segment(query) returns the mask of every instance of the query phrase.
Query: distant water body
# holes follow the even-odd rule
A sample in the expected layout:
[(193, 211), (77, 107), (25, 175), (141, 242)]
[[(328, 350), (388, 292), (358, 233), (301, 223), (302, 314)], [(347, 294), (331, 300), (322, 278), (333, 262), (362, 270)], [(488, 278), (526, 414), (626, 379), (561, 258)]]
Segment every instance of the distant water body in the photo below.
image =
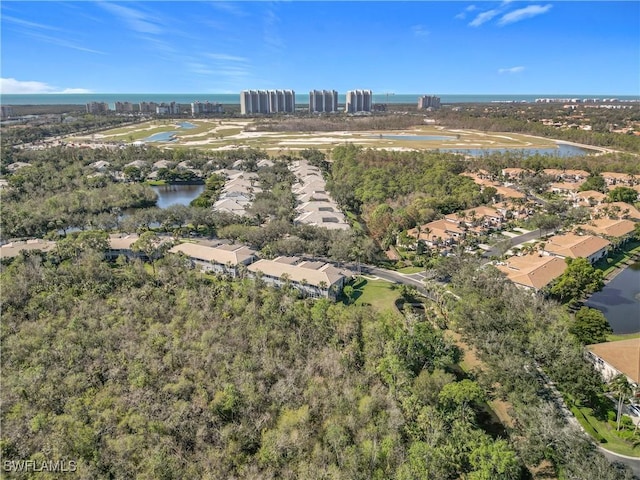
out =
[[(113, 109), (115, 101), (137, 103), (144, 101), (160, 103), (174, 101), (180, 104), (189, 104), (195, 101), (240, 105), (240, 94), (192, 93), (187, 94), (181, 93), (151, 94), (136, 93), (132, 94), (94, 93), (96, 94), (10, 94), (0, 95), (0, 104), (5, 105), (57, 105), (66, 104), (83, 105), (90, 102), (107, 102)], [(521, 102), (533, 102), (539, 98), (576, 98), (580, 99), (591, 98), (615, 98), (622, 101), (640, 101), (640, 96), (618, 95), (613, 94), (603, 95), (568, 94), (488, 95), (469, 95), (441, 94), (441, 103), (451, 104), (464, 103)], [(416, 104), (421, 94), (377, 94), (373, 93), (373, 103), (406, 104)], [(296, 93), (296, 104), (309, 104), (309, 93)], [(344, 104), (346, 101), (345, 94), (338, 94), (338, 102)]]

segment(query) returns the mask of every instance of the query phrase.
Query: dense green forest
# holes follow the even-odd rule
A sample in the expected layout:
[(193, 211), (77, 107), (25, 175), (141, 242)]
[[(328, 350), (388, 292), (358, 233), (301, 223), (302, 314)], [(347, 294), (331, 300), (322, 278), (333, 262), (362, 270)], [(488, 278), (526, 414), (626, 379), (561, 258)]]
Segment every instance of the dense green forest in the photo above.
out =
[[(456, 366), (462, 352), (428, 319), (406, 312), (377, 313), (369, 307), (299, 299), (293, 289), (269, 289), (259, 280), (229, 280), (197, 274), (174, 255), (157, 261), (153, 271), (138, 261), (109, 264), (102, 260), (99, 243), (81, 242), (47, 259), (35, 252), (2, 267), (3, 317), (2, 344), (2, 458), (76, 460), (80, 478), (246, 478), (511, 479), (526, 478), (525, 467), (549, 459), (570, 478), (613, 480), (631, 476), (612, 466), (561, 418), (547, 398), (533, 362), (534, 358), (558, 382), (579, 396), (598, 388), (597, 377), (566, 336), (560, 311), (539, 299), (518, 291), (489, 270), (478, 275), (477, 265), (461, 260), (448, 268), (455, 290), (466, 295), (456, 304), (443, 305), (492, 368), (480, 377), (465, 376)], [(510, 399), (517, 421), (510, 435), (487, 433), (481, 407), (489, 394)]]
[(86, 247), (61, 263), (48, 261), (36, 254), (18, 258), (2, 271), (3, 321), (2, 457), (6, 459), (58, 458), (77, 461), (81, 478), (404, 478), (455, 478), (468, 473), (470, 478), (519, 479), (521, 464), (507, 440), (491, 438), (477, 426), (477, 405), (484, 398), (480, 387), (471, 380), (457, 381), (450, 369), (459, 358), (459, 350), (430, 324), (394, 313), (380, 315), (368, 308), (297, 299), (293, 290), (275, 290), (249, 280), (236, 282), (199, 276), (174, 257), (159, 261), (154, 275), (140, 263), (108, 265), (98, 253)]

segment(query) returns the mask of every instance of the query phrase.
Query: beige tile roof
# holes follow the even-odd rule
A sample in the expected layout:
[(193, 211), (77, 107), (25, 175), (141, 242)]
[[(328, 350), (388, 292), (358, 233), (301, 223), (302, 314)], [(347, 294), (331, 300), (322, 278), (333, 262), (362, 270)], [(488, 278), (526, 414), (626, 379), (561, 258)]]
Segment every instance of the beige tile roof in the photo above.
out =
[(589, 200), (587, 199), (592, 198), (596, 201), (601, 202), (607, 198), (607, 195), (595, 190), (590, 190), (586, 191), (579, 192), (575, 195), (577, 199)]
[(615, 207), (619, 208), (618, 216), (626, 216), (630, 219), (636, 220), (640, 220), (640, 211), (634, 206), (630, 204), (623, 202), (613, 202), (609, 203), (606, 203), (599, 206), (594, 209), (598, 212), (603, 212), (608, 206), (611, 211), (611, 207)]
[(509, 187), (505, 187), (498, 185), (487, 185), (492, 186), (496, 189), (498, 194), (506, 198), (525, 198), (525, 194), (514, 189)]
[(586, 231), (590, 231), (599, 235), (603, 235), (611, 237), (620, 238), (633, 232), (635, 228), (635, 223), (629, 220), (619, 220), (607, 218), (602, 218), (598, 219), (592, 220), (589, 223), (575, 226), (577, 228), (581, 228)]
[(550, 283), (564, 272), (567, 266), (564, 260), (558, 257), (550, 256), (539, 256), (537, 253), (524, 256), (515, 256), (510, 258), (506, 261), (506, 265), (497, 265), (498, 269), (507, 275), (508, 278), (514, 283), (538, 290), (544, 287)]
[(587, 349), (626, 376), (636, 383), (640, 383), (640, 337), (635, 339), (623, 340), (612, 342), (601, 343), (587, 346)]
[(328, 286), (333, 285), (345, 277), (338, 269), (329, 264), (324, 264), (318, 269), (305, 268), (304, 266), (287, 264), (274, 260), (268, 260), (262, 259), (248, 266), (248, 270), (255, 273), (261, 272), (272, 277), (279, 278), (286, 274), (291, 281), (301, 284), (305, 282), (310, 285), (318, 287), (322, 281)]
[(124, 234), (113, 234), (109, 236), (109, 245), (110, 249), (115, 250), (130, 250), (133, 243), (135, 243), (139, 238), (138, 234), (132, 234), (128, 235)]
[(40, 250), (43, 252), (48, 252), (56, 246), (55, 242), (38, 239), (31, 239), (24, 241), (17, 241), (5, 244), (0, 247), (0, 258), (12, 258), (18, 256), (21, 251), (27, 251)]
[(640, 176), (633, 176), (629, 174), (624, 173), (610, 172), (602, 172), (601, 175), (605, 180), (613, 180), (620, 181), (628, 183), (634, 178), (639, 179)]
[(559, 183), (553, 183), (550, 185), (550, 189), (553, 190), (558, 190), (577, 191), (579, 190), (581, 183), (579, 182), (563, 182)]
[(243, 263), (255, 256), (255, 251), (243, 245), (227, 245), (219, 247), (213, 247), (192, 243), (183, 243), (173, 247), (168, 251), (171, 253), (182, 253), (191, 258), (218, 264), (223, 265), (229, 264), (236, 265)]
[(561, 235), (557, 235), (549, 238), (545, 245), (545, 251), (565, 257), (577, 258), (581, 257), (586, 258), (609, 246), (610, 242), (601, 238), (589, 235), (578, 235), (571, 233)]

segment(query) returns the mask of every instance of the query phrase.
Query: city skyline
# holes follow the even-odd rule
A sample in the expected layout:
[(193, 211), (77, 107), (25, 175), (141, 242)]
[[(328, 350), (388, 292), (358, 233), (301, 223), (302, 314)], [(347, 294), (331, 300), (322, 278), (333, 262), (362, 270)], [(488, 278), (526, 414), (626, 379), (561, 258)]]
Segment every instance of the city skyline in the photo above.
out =
[(451, 94), (553, 94), (557, 93), (639, 95), (640, 65), (637, 46), (640, 41), (640, 4), (633, 2), (302, 2), (279, 3), (247, 2), (20, 2), (10, 0), (1, 3), (2, 93), (235, 93), (250, 89), (273, 90), (283, 86), (301, 92), (320, 87), (343, 91), (364, 88), (377, 92)]

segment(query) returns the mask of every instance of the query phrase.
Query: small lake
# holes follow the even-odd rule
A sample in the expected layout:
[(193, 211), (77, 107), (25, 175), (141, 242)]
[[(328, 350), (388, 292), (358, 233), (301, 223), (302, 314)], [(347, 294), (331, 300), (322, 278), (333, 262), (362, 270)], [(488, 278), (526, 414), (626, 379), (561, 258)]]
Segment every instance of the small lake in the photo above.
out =
[(180, 128), (185, 129), (194, 129), (198, 126), (189, 122), (181, 122), (177, 124)]
[(143, 139), (142, 141), (151, 143), (152, 142), (168, 142), (176, 140), (175, 139), (174, 135), (178, 132), (172, 131), (168, 132), (160, 132), (152, 135)]
[(182, 184), (178, 185), (173, 185), (151, 186), (158, 196), (157, 206), (164, 209), (172, 205), (183, 205), (188, 206), (190, 202), (199, 196), (205, 190), (205, 185), (186, 185)]
[(640, 331), (640, 262), (636, 262), (620, 273), (599, 292), (592, 295), (586, 303), (587, 306), (601, 310), (609, 321), (614, 333), (618, 334), (635, 333)]
[(493, 153), (521, 152), (529, 157), (536, 154), (563, 157), (584, 156), (595, 152), (595, 150), (590, 150), (562, 143), (558, 143), (557, 149), (553, 147), (543, 148), (487, 148), (483, 149), (473, 148), (442, 148), (441, 151), (445, 151), (470, 155), (475, 156), (481, 156)]

